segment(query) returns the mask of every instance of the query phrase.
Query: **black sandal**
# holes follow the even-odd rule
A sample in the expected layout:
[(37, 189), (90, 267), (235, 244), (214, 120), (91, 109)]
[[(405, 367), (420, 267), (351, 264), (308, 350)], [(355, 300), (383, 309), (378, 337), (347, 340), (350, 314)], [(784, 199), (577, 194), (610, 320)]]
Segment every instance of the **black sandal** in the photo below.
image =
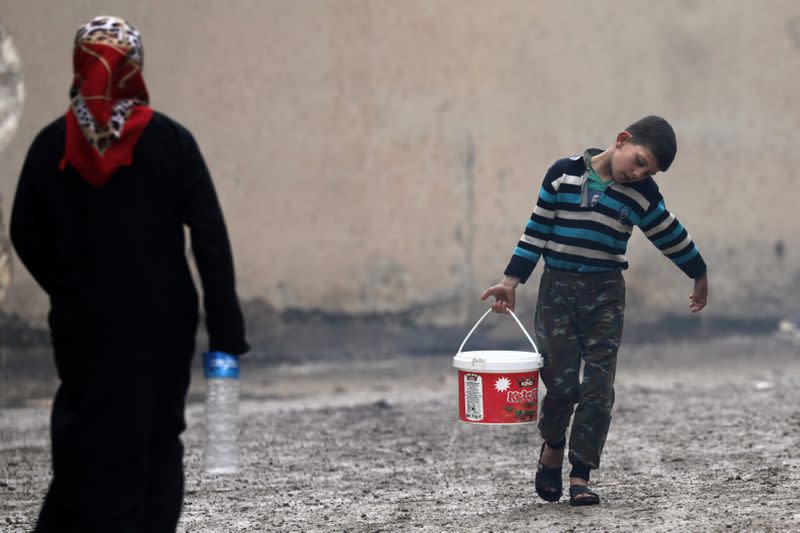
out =
[[(588, 486), (582, 485), (571, 485), (569, 489), (570, 497), (570, 505), (575, 506), (581, 506), (596, 505), (600, 503), (600, 499), (599, 495), (588, 488)], [(578, 498), (579, 495), (587, 495), (582, 497)]]
[[(556, 469), (545, 466), (541, 461), (541, 457), (544, 451), (545, 446), (547, 443), (543, 442), (540, 454), (537, 470), (535, 477), (535, 488), (538, 495), (547, 502), (558, 502), (563, 494), (562, 473), (561, 467)], [(551, 447), (551, 449), (560, 449), (564, 447), (565, 442), (561, 446)]]

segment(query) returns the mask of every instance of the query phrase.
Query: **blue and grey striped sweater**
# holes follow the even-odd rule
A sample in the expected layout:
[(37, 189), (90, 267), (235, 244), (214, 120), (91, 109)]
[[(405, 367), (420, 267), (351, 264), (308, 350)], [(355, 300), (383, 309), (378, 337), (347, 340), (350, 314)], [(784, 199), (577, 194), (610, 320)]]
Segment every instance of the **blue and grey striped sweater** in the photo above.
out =
[(698, 278), (706, 273), (706, 264), (685, 228), (666, 208), (655, 181), (651, 178), (625, 185), (614, 182), (609, 185), (594, 204), (589, 199), (586, 158), (601, 152), (591, 148), (583, 155), (558, 160), (547, 172), (533, 213), (505, 271), (505, 275), (516, 276), (525, 283), (542, 255), (547, 266), (555, 269), (586, 273), (615, 271), (627, 269), (626, 248), (634, 226), (638, 226), (653, 244), (691, 278)]

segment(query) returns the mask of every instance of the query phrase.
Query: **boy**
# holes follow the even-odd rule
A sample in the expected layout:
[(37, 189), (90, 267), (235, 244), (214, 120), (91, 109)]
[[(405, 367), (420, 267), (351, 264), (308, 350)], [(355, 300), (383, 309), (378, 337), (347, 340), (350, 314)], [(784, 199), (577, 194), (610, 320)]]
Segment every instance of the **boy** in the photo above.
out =
[[(527, 281), (539, 258), (544, 255), (545, 270), (542, 276), (535, 316), (536, 334), (545, 363), (540, 373), (547, 390), (538, 427), (543, 440), (535, 483), (537, 494), (548, 502), (558, 501), (562, 493), (561, 471), (567, 426), (577, 402), (569, 445), (571, 505), (597, 505), (601, 498), (588, 488), (590, 470), (598, 468), (611, 417), (616, 358), (623, 327), (625, 286), (621, 271), (628, 267), (624, 252), (635, 224), (655, 245), (695, 282), (689, 301), (692, 313), (704, 309), (708, 292), (707, 267), (686, 229), (667, 210), (652, 175), (669, 168), (677, 150), (674, 130), (662, 117), (648, 116), (627, 127), (608, 150), (589, 149), (582, 155), (559, 160), (548, 170), (532, 215), (504, 273), (504, 280), (482, 292), (481, 300), (494, 296), (493, 311), (501, 313), (514, 308), (516, 286)], [(583, 379), (579, 384), (581, 358), (585, 361)]]

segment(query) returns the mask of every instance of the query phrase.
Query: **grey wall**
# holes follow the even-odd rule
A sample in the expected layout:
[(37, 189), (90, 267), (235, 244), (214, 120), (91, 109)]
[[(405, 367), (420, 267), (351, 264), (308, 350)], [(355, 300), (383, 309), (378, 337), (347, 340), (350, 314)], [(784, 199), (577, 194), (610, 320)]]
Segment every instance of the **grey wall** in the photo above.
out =
[[(710, 265), (712, 292), (709, 316), (762, 316), (782, 313), (800, 301), (800, 236), (795, 222), (798, 108), (796, 101), (800, 53), (800, 5), (794, 1), (468, 1), (165, 1), (0, 1), (0, 22), (12, 35), (22, 61), (27, 99), (17, 135), (0, 157), (0, 191), (6, 227), (16, 180), (27, 147), (39, 128), (66, 110), (71, 73), (71, 39), (80, 24), (98, 13), (124, 16), (142, 31), (145, 48), (145, 75), (154, 105), (194, 131), (215, 178), (229, 224), (242, 298), (263, 298), (278, 309), (299, 308), (351, 313), (417, 310), (426, 323), (469, 321), (477, 312), (477, 293), (499, 278), (535, 202), (542, 175), (554, 159), (612, 143), (617, 132), (642, 115), (656, 113), (670, 119), (678, 134), (679, 150), (675, 165), (658, 180), (669, 207), (687, 226)], [(638, 233), (629, 244), (629, 316), (639, 318), (686, 312), (691, 282)], [(5, 307), (26, 317), (41, 318), (47, 301), (17, 262)], [(521, 295), (530, 309), (536, 291), (532, 281)]]

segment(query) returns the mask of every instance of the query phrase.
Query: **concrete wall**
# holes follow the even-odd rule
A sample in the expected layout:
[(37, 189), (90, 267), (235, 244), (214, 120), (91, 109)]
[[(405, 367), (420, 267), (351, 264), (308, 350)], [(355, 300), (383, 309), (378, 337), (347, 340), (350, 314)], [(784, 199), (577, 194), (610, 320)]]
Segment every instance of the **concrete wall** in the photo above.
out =
[[(712, 289), (709, 316), (761, 316), (785, 312), (800, 301), (800, 235), (792, 218), (797, 205), (797, 86), (800, 79), (800, 10), (795, 0), (621, 1), (310, 1), (163, 2), (4, 0), (0, 3), (0, 23), (11, 33), (22, 61), (27, 98), (18, 133), (0, 159), (0, 191), (6, 226), (16, 179), (28, 145), (40, 127), (66, 109), (71, 73), (71, 40), (80, 23), (100, 13), (126, 17), (143, 32), (146, 77), (153, 105), (191, 128), (202, 146), (228, 218), (242, 298), (263, 298), (276, 308), (318, 309), (345, 313), (418, 311), (426, 323), (469, 321), (479, 311), (478, 292), (499, 278), (534, 204), (543, 173), (555, 158), (611, 144), (617, 132), (645, 113), (669, 118), (678, 133), (679, 153), (673, 168), (658, 180), (669, 207), (689, 229), (710, 265)], [(629, 317), (640, 318), (687, 312), (691, 282), (638, 233), (629, 245)], [(18, 263), (6, 307), (25, 316), (41, 317), (47, 302)], [(535, 294), (533, 281), (520, 295), (530, 310)]]

